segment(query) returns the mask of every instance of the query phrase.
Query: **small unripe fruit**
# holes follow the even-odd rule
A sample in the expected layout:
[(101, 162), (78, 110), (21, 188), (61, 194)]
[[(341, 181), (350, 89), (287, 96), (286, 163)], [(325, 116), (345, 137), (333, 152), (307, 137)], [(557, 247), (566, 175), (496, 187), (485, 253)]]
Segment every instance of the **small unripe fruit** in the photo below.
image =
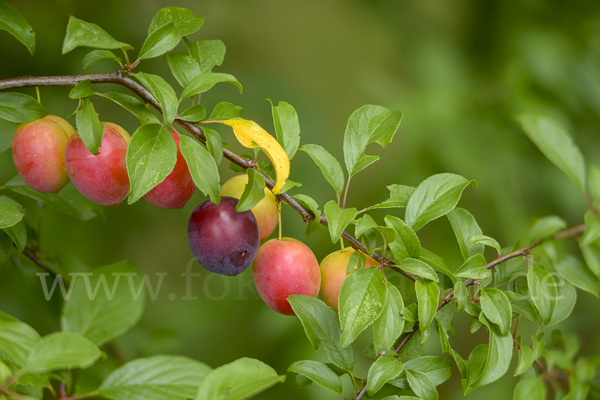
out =
[(128, 195), (130, 184), (127, 173), (126, 160), (127, 146), (131, 136), (121, 127), (112, 123), (103, 123), (105, 127), (102, 139), (102, 145), (99, 149), (99, 155), (93, 155), (86, 147), (77, 133), (70, 137), (65, 150), (65, 164), (71, 181), (83, 196), (98, 204), (105, 205), (117, 205)]
[[(271, 235), (278, 223), (277, 204), (276, 199), (272, 192), (267, 188), (264, 188), (265, 197), (251, 209), (256, 218), (259, 228), (261, 241)], [(221, 189), (221, 196), (228, 196), (240, 199), (248, 182), (248, 174), (243, 174), (234, 177), (225, 182)]]
[(277, 312), (286, 315), (295, 315), (286, 297), (296, 294), (317, 297), (321, 279), (318, 261), (309, 247), (297, 240), (290, 238), (281, 239), (272, 239), (266, 242), (260, 247), (253, 265), (253, 274), (256, 288), (264, 302), (271, 308)]
[(56, 193), (70, 181), (65, 166), (64, 157), (65, 147), (69, 138), (74, 132), (73, 127), (65, 120), (57, 116), (48, 115), (43, 118), (27, 123), (21, 124), (16, 130), (12, 144), (12, 150), (13, 160), (18, 173), (26, 184), (39, 192), (48, 193)]
[[(353, 249), (347, 249), (343, 251), (339, 250), (332, 253), (327, 256), (322, 260), (320, 265), (321, 277), (321, 290), (320, 295), (322, 300), (335, 311), (338, 312), (338, 303), (339, 293), (343, 282), (347, 275), (346, 272), (348, 263), (352, 254), (357, 251)], [(366, 258), (366, 267), (376, 266), (380, 263), (368, 256)]]
[(151, 204), (161, 208), (172, 209), (177, 209), (182, 208), (186, 204), (193, 194), (196, 188), (186, 162), (180, 150), (179, 144), (181, 139), (177, 133), (171, 132), (177, 146), (177, 160), (173, 170), (161, 183), (144, 195), (144, 199)]
[(260, 243), (258, 227), (254, 216), (250, 211), (238, 212), (234, 209), (239, 201), (230, 197), (221, 197), (220, 203), (216, 205), (209, 200), (202, 203), (193, 211), (188, 224), (188, 237), (190, 248), (196, 260), (206, 269), (214, 273), (231, 276), (237, 275), (247, 269), (255, 258)]

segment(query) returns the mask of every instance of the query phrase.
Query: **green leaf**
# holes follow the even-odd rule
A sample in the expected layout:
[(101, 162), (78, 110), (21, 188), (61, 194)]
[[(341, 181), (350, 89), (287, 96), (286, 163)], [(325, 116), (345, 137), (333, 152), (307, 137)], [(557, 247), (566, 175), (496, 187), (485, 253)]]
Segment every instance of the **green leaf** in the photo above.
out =
[(153, 188), (160, 183), (172, 172), (177, 160), (177, 146), (169, 130), (164, 126), (157, 124), (143, 125), (134, 132), (128, 145), (126, 158), (128, 175), (130, 180), (131, 188), (128, 200), (128, 204), (133, 204)]
[(195, 397), (199, 385), (210, 372), (211, 368), (204, 364), (195, 360), (181, 356), (158, 355), (151, 357), (136, 359), (125, 364), (111, 373), (103, 382), (98, 390), (100, 396), (116, 400), (144, 399), (163, 400), (183, 400)]
[(258, 360), (247, 358), (242, 358), (215, 369), (208, 374), (200, 385), (196, 396), (196, 400), (243, 400), (248, 399), (280, 382), (285, 381), (285, 376), (279, 376), (274, 369)]
[(468, 290), (463, 281), (457, 280), (454, 285), (454, 297), (457, 302), (458, 306), (458, 311), (461, 312), (464, 310), (467, 302), (468, 294)]
[(445, 358), (433, 356), (424, 356), (407, 361), (404, 365), (405, 368), (414, 371), (419, 371), (425, 373), (436, 387), (448, 380), (451, 376), (451, 362)]
[(22, 221), (11, 227), (3, 229), (16, 245), (19, 255), (22, 253), (26, 245), (27, 237), (27, 230), (25, 226), (24, 221)]
[(185, 159), (195, 184), (204, 194), (210, 196), (212, 203), (219, 204), (220, 199), (220, 181), (219, 172), (215, 160), (208, 151), (197, 141), (187, 136), (180, 135), (180, 151)]
[(138, 60), (142, 60), (160, 56), (175, 48), (179, 43), (182, 37), (174, 23), (170, 22), (153, 31), (148, 36), (139, 52)]
[(11, 122), (20, 123), (30, 122), (45, 117), (48, 113), (45, 107), (40, 104), (37, 100), (30, 96), (20, 93), (4, 92), (0, 94), (0, 118)]
[(194, 96), (198, 94), (203, 93), (211, 89), (216, 83), (227, 82), (236, 85), (241, 93), (243, 89), (242, 86), (235, 77), (229, 74), (208, 72), (194, 78), (189, 84), (184, 87), (181, 97), (183, 99)]
[(530, 230), (529, 235), (529, 241), (530, 243), (536, 240), (551, 236), (563, 229), (567, 228), (567, 223), (561, 218), (557, 216), (547, 216), (537, 220)]
[(66, 54), (78, 46), (83, 46), (101, 49), (116, 49), (121, 48), (128, 49), (132, 49), (133, 47), (125, 43), (117, 41), (99, 26), (95, 24), (86, 22), (71, 16), (68, 23), (66, 35), (63, 43), (62, 54)]
[(79, 333), (94, 343), (99, 346), (123, 334), (136, 324), (141, 317), (144, 309), (145, 289), (142, 285), (142, 278), (136, 266), (132, 262), (126, 261), (88, 271), (85, 276), (73, 276), (70, 286), (71, 294), (65, 300), (61, 318), (61, 327), (63, 331)]
[(528, 297), (528, 295), (521, 295), (515, 292), (507, 291), (505, 293), (510, 300), (513, 311), (523, 316), (533, 322), (537, 324), (539, 315), (532, 301)]
[(384, 384), (397, 377), (403, 370), (403, 363), (394, 356), (392, 355), (381, 355), (369, 368), (367, 380), (367, 393), (372, 396), (382, 388)]
[(34, 345), (29, 354), (25, 366), (26, 370), (30, 373), (45, 373), (60, 369), (87, 368), (96, 362), (101, 357), (101, 352), (95, 344), (79, 334), (71, 332), (56, 332), (43, 337)]
[(342, 383), (339, 377), (326, 365), (318, 361), (305, 360), (296, 362), (290, 366), (288, 370), (304, 376), (308, 378), (324, 388), (339, 394), (342, 395)]
[(406, 258), (398, 262), (396, 266), (401, 269), (423, 278), (426, 278), (435, 282), (439, 282), (439, 278), (433, 269), (427, 264), (417, 259), (410, 258)]
[(94, 95), (95, 91), (91, 87), (91, 79), (87, 79), (80, 82), (73, 88), (69, 94), (70, 99), (78, 99)]
[(219, 40), (211, 40), (199, 41), (195, 43), (190, 42), (186, 39), (184, 39), (189, 53), (196, 61), (200, 67), (202, 74), (210, 72), (215, 65), (219, 66), (223, 63), (226, 51), (226, 48), (223, 42)]
[(419, 259), (428, 263), (433, 267), (435, 271), (441, 272), (448, 276), (454, 283), (455, 279), (454, 274), (453, 274), (445, 263), (444, 259), (432, 252), (424, 248), (421, 248), (420, 256)]
[(285, 101), (280, 101), (277, 106), (274, 106), (271, 100), (267, 99), (271, 104), (273, 119), (278, 142), (282, 145), (287, 154), (289, 159), (291, 160), (295, 154), (299, 146), (300, 140), (300, 127), (298, 118), (295, 108)]
[(0, 196), (0, 229), (3, 229), (11, 227), (15, 225), (21, 221), (24, 215), (21, 206), (13, 200), (5, 196)]
[(236, 212), (243, 212), (251, 209), (266, 196), (264, 190), (266, 186), (264, 178), (253, 170), (250, 168), (246, 171), (248, 176), (248, 182), (236, 207)]
[(36, 49), (35, 36), (33, 29), (29, 24), (25, 18), (16, 8), (2, 0), (0, 0), (0, 29), (7, 31), (27, 47), (31, 55), (33, 55)]
[(236, 119), (243, 118), (243, 108), (228, 102), (219, 102), (214, 108), (209, 119), (214, 120)]
[(495, 249), (498, 253), (499, 254), (501, 254), (501, 247), (498, 242), (494, 239), (488, 236), (484, 235), (477, 235), (472, 237), (470, 243), (468, 244), (481, 244)]
[(527, 281), (532, 300), (540, 314), (543, 324), (546, 325), (550, 322), (555, 309), (558, 298), (558, 291), (554, 280), (548, 272), (539, 268), (529, 268), (527, 275)]
[(512, 334), (502, 335), (496, 326), (485, 321), (489, 331), (489, 340), (488, 353), (483, 371), (477, 383), (478, 386), (483, 386), (495, 381), (504, 375), (508, 370), (512, 356), (513, 342)]
[(366, 208), (365, 211), (375, 209), (400, 208), (406, 207), (411, 196), (415, 189), (414, 187), (407, 186), (395, 184), (387, 186), (387, 187), (390, 192), (390, 198), (383, 202)]
[(357, 271), (344, 279), (340, 290), (338, 307), (342, 334), (340, 340), (340, 348), (344, 348), (348, 346), (357, 338), (360, 333), (368, 327), (381, 315), (385, 303), (387, 299), (387, 288), (384, 281), (385, 279), (380, 270), (375, 268), (365, 268)]
[(194, 59), (185, 53), (178, 52), (176, 53), (171, 53), (167, 54), (167, 58), (168, 64), (173, 75), (181, 86), (185, 87), (190, 81), (201, 73), (200, 68)]
[(341, 330), (339, 320), (334, 311), (321, 300), (310, 296), (292, 295), (287, 299), (296, 315), (300, 320), (309, 340), (315, 350), (317, 349), (319, 340), (321, 340), (331, 362), (337, 366), (345, 370), (352, 371), (354, 364), (354, 357), (351, 345), (341, 351), (339, 344), (342, 331)]
[(600, 166), (594, 164), (590, 164), (589, 171), (588, 182), (589, 192), (596, 206), (600, 205)]
[(286, 182), (280, 191), (280, 193), (285, 193), (289, 191), (291, 189), (295, 187), (301, 187), (302, 185), (302, 184), (298, 182), (292, 181), (289, 179), (287, 179)]
[(424, 400), (437, 400), (439, 397), (434, 385), (430, 378), (423, 372), (407, 369), (405, 369), (408, 382), (411, 388), (415, 393), (420, 398)]
[(469, 393), (476, 387), (476, 383), (481, 377), (484, 371), (485, 366), (488, 354), (488, 344), (478, 344), (471, 352), (466, 363), (466, 374), (465, 378), (462, 382), (463, 390), (465, 394)]
[[(177, 117), (178, 120), (186, 121), (190, 122), (195, 123), (205, 118), (206, 114), (206, 110), (203, 106), (198, 104), (191, 107), (179, 114)], [(206, 128), (203, 129), (206, 130)]]
[(195, 16), (192, 11), (184, 8), (174, 7), (166, 7), (168, 8), (163, 8), (157, 12), (150, 24), (148, 30), (149, 35), (164, 26), (170, 23), (174, 24), (180, 35), (185, 36), (195, 33), (201, 28), (204, 22), (204, 18)]
[(349, 222), (353, 220), (357, 213), (356, 208), (349, 208), (343, 209), (337, 205), (335, 201), (332, 200), (324, 205), (324, 212), (327, 219), (330, 234), (332, 242), (336, 244)]
[(491, 272), (485, 266), (487, 263), (486, 259), (479, 253), (472, 256), (465, 261), (464, 264), (455, 271), (455, 276), (463, 278), (478, 279), (484, 279), (489, 276), (490, 276)]
[(179, 102), (173, 89), (161, 76), (140, 72), (136, 77), (145, 88), (149, 90), (154, 97), (158, 100), (161, 105), (165, 123), (168, 126), (172, 124), (176, 116)]
[(22, 368), (26, 364), (27, 356), (31, 350), (41, 339), (40, 335), (30, 326), (5, 313), (0, 312), (0, 358), (11, 362)]
[(535, 358), (533, 351), (529, 346), (523, 344), (521, 335), (516, 339), (519, 346), (518, 357), (518, 361), (516, 369), (514, 373), (514, 377), (520, 375), (526, 371), (533, 363)]
[(354, 112), (350, 117), (347, 124), (343, 142), (345, 164), (349, 175), (352, 176), (372, 163), (380, 158), (376, 156), (369, 156), (363, 153), (370, 143), (377, 143), (384, 148), (390, 143), (399, 126), (403, 114), (399, 111), (393, 112), (384, 107), (371, 105), (365, 105)]
[(223, 157), (223, 146), (220, 135), (215, 131), (209, 128), (203, 128), (203, 130), (207, 139), (206, 144), (209, 152), (213, 157), (217, 166), (219, 165)]
[(584, 290), (600, 298), (600, 278), (591, 271), (588, 266), (582, 263), (576, 258), (571, 255), (567, 254), (560, 261), (552, 262), (554, 267), (566, 280), (579, 288)]
[(473, 182), (454, 174), (444, 173), (431, 176), (421, 183), (412, 194), (407, 205), (405, 219), (406, 223), (416, 231), (422, 228), (425, 224), (442, 216), (453, 210), (460, 198), (464, 189)]
[(85, 69), (90, 66), (100, 62), (108, 60), (112, 60), (117, 61), (120, 65), (122, 60), (112, 52), (108, 50), (93, 50), (84, 57), (83, 62), (83, 68)]
[(368, 214), (364, 214), (362, 218), (361, 218), (356, 221), (355, 234), (356, 237), (359, 238), (368, 230), (374, 230), (379, 232), (385, 237), (386, 243), (391, 243), (395, 238), (395, 232), (390, 228), (378, 226), (374, 219)]
[(422, 332), (429, 329), (429, 327), (434, 318), (437, 311), (439, 292), (439, 288), (438, 283), (421, 278), (419, 278), (415, 283), (415, 289), (417, 298), (418, 308), (419, 330)]
[(116, 92), (107, 92), (102, 94), (98, 93), (97, 94), (114, 102), (127, 110), (140, 119), (142, 124), (160, 123), (159, 119), (149, 110), (147, 105), (136, 97)]
[(100, 154), (98, 149), (102, 144), (102, 140), (105, 127), (100, 121), (98, 116), (90, 99), (88, 98), (81, 99), (81, 105), (76, 114), (76, 119), (77, 129), (79, 136), (88, 150), (95, 155)]
[(574, 286), (567, 282), (563, 281), (561, 285), (557, 284), (558, 296), (559, 301), (557, 301), (555, 310), (554, 311), (551, 320), (548, 325), (554, 325), (562, 321), (568, 317), (572, 312), (577, 300), (577, 291)]
[(384, 218), (386, 225), (394, 230), (396, 234), (396, 241), (400, 241), (410, 257), (417, 259), (420, 257), (421, 247), (420, 241), (412, 228), (399, 218), (389, 215)]
[(404, 303), (401, 295), (398, 289), (390, 283), (386, 281), (387, 293), (387, 300), (380, 316), (375, 321), (373, 327), (374, 347), (376, 351), (384, 349), (391, 349), (402, 332), (404, 327), (404, 320), (400, 312), (404, 309)]
[(320, 146), (312, 144), (304, 144), (299, 150), (307, 153), (319, 167), (325, 178), (335, 190), (338, 197), (341, 197), (344, 187), (344, 174), (338, 161), (326, 150)]
[[(584, 233), (579, 241), (579, 246), (586, 246), (591, 245), (599, 241), (600, 237), (600, 225), (591, 211), (587, 211), (584, 216), (585, 223), (586, 227)], [(599, 273), (600, 276), (600, 270)]]
[(11, 254), (11, 250), (13, 245), (13, 242), (9, 235), (4, 231), (0, 229), (0, 266), (9, 260)]
[(467, 210), (461, 208), (457, 208), (446, 214), (450, 222), (458, 242), (459, 247), (464, 259), (466, 260), (476, 254), (484, 254), (484, 246), (479, 243), (471, 243), (471, 239), (476, 236), (482, 235), (482, 231), (475, 219)]
[(481, 288), (480, 297), (480, 303), (484, 314), (489, 321), (498, 325), (503, 336), (510, 333), (511, 322), (512, 318), (512, 309), (508, 298), (504, 292), (495, 288)]
[(572, 182), (576, 184), (581, 191), (585, 191), (586, 176), (585, 161), (581, 152), (568, 132), (554, 121), (549, 118), (545, 117), (529, 115), (522, 115), (517, 118), (521, 124), (524, 131), (546, 157), (567, 175)]
[(513, 400), (546, 400), (546, 387), (543, 381), (535, 376), (530, 378), (523, 379), (518, 382), (515, 388)]

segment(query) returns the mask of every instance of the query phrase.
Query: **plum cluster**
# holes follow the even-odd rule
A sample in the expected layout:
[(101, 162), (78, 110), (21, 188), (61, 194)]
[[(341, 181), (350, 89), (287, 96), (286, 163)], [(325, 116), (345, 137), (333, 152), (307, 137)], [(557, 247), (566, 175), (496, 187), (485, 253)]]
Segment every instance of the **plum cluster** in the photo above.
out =
[[(337, 312), (339, 291), (346, 276), (346, 268), (353, 250), (337, 251), (324, 258), (320, 265), (310, 248), (298, 240), (290, 238), (273, 239), (260, 243), (271, 235), (278, 223), (279, 216), (276, 197), (265, 187), (265, 196), (252, 210), (237, 212), (236, 207), (248, 181), (248, 175), (242, 174), (228, 180), (221, 188), (221, 202), (217, 205), (208, 200), (196, 207), (188, 222), (188, 240), (193, 255), (204, 268), (214, 273), (230, 276), (238, 275), (253, 264), (253, 277), (260, 296), (269, 307), (281, 314), (294, 315), (286, 297), (296, 294), (317, 297), (321, 292), (321, 299)], [(68, 121), (52, 114), (43, 118), (18, 126), (12, 144), (13, 158), (17, 171), (26, 184), (39, 192), (56, 194), (71, 180), (81, 194), (97, 204), (116, 206), (126, 198), (130, 189), (126, 158), (130, 134), (115, 123), (105, 122), (101, 146), (97, 155), (91, 153)], [(143, 196), (145, 200), (158, 207), (170, 209), (182, 208), (192, 196), (196, 188), (185, 160), (179, 148), (180, 137), (177, 133), (171, 132), (177, 146), (177, 160), (173, 171), (158, 185)], [(367, 258), (367, 267), (378, 265), (374, 259)]]

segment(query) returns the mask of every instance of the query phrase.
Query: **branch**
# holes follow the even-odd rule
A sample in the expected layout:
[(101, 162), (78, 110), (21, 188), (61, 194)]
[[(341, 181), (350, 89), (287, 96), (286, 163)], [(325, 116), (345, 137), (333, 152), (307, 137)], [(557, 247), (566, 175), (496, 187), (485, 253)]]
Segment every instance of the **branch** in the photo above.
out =
[(57, 274), (53, 271), (45, 264), (38, 258), (32, 250), (28, 248), (24, 248), (23, 253), (24, 254), (34, 262), (34, 263), (47, 272), (54, 278), (56, 278)]
[[(160, 104), (148, 90), (125, 75), (122, 70), (114, 73), (61, 76), (33, 77), (29, 76), (0, 80), (0, 90), (5, 89), (46, 86), (68, 86), (73, 87), (85, 80), (89, 80), (93, 83), (112, 83), (122, 85), (141, 98), (144, 102), (149, 104), (162, 113), (162, 108)], [(285, 193), (275, 195), (281, 200), (285, 202), (301, 215), (305, 223), (311, 219), (315, 219), (314, 213), (304, 207), (291, 196)], [(229, 150), (224, 148), (223, 153), (224, 157), (245, 170), (254, 167), (254, 161), (244, 158)], [(176, 123), (183, 127), (203, 144), (206, 145), (206, 137), (201, 129), (196, 124), (176, 119)], [(368, 254), (367, 248), (358, 240), (344, 231), (341, 236), (354, 248)], [(267, 176), (261, 172), (257, 171), (265, 180), (266, 185), (269, 189), (273, 189), (275, 183)], [(414, 281), (418, 278), (415, 274), (400, 270), (403, 275)], [(326, 217), (322, 214), (319, 222), (324, 225), (329, 226)], [(375, 252), (372, 257), (382, 263), (382, 256)]]

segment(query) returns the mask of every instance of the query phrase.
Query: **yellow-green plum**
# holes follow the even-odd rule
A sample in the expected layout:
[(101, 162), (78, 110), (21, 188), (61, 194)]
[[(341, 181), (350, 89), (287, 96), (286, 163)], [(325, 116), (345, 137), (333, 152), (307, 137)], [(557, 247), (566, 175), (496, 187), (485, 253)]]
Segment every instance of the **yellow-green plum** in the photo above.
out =
[(39, 192), (48, 193), (56, 193), (70, 181), (65, 167), (64, 156), (66, 144), (75, 131), (69, 122), (57, 116), (48, 115), (43, 118), (27, 123), (21, 124), (16, 130), (12, 144), (12, 150), (13, 160), (18, 173), (26, 184)]
[[(332, 253), (325, 257), (320, 263), (321, 283), (320, 295), (322, 300), (335, 311), (338, 312), (338, 303), (339, 293), (343, 282), (347, 275), (346, 272), (348, 263), (351, 256), (356, 250), (349, 248), (343, 251), (339, 250)], [(368, 256), (366, 258), (366, 267), (376, 266), (380, 263)]]
[(93, 155), (86, 147), (77, 133), (71, 136), (65, 150), (65, 165), (72, 182), (82, 195), (95, 203), (103, 205), (118, 205), (128, 194), (130, 186), (126, 165), (127, 146), (131, 136), (121, 127), (113, 123), (104, 122), (105, 128), (103, 133), (102, 142), (98, 155)]
[[(278, 223), (277, 204), (276, 199), (272, 192), (267, 188), (264, 188), (265, 197), (251, 209), (256, 218), (259, 228), (261, 241), (271, 235)], [(234, 177), (225, 182), (221, 189), (221, 196), (228, 196), (240, 199), (248, 182), (248, 174), (242, 174)]]
[(321, 279), (318, 262), (310, 248), (300, 241), (290, 238), (272, 239), (264, 243), (258, 250), (253, 266), (253, 275), (256, 288), (264, 302), (273, 310), (284, 315), (295, 315), (287, 299), (290, 296), (296, 294), (317, 297), (319, 290)]

